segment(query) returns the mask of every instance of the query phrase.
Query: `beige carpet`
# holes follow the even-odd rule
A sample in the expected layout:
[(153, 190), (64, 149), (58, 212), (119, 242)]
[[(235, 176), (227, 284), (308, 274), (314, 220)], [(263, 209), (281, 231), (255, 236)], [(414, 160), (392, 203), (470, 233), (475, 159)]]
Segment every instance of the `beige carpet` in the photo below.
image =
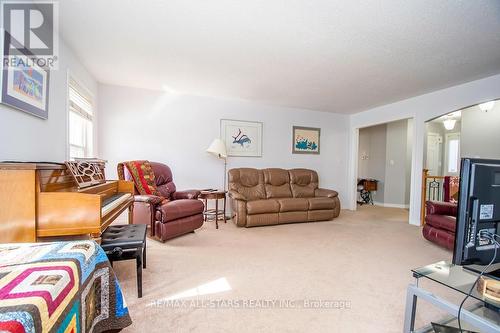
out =
[[(144, 271), (143, 298), (138, 300), (136, 294), (134, 261), (115, 263), (115, 270), (123, 288), (134, 324), (124, 332), (402, 332), (406, 287), (412, 280), (410, 269), (452, 257), (450, 253), (422, 239), (420, 228), (407, 225), (407, 210), (364, 206), (357, 212), (343, 211), (338, 219), (328, 222), (295, 224), (254, 228), (238, 228), (230, 221), (216, 230), (212, 223), (207, 223), (195, 233), (180, 237), (164, 244), (154, 241), (148, 242), (148, 268)], [(307, 308), (307, 300), (333, 301), (322, 305), (331, 308), (315, 309)], [(178, 303), (161, 303), (151, 306), (152, 302), (171, 297)], [(196, 303), (178, 301), (204, 300)]]

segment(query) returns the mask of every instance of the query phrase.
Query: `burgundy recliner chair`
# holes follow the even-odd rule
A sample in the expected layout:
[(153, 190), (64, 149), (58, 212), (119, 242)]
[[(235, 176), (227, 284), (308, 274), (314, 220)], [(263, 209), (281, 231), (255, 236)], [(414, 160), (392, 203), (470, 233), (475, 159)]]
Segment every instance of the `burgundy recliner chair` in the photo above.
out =
[(454, 243), (456, 227), (457, 205), (453, 203), (433, 201), (426, 201), (426, 210), (425, 223), (422, 230), (424, 238), (432, 242), (450, 250), (454, 250)]
[[(191, 232), (199, 228), (203, 225), (203, 214), (204, 206), (202, 202), (197, 199), (200, 193), (198, 190), (177, 191), (173, 179), (171, 169), (166, 165), (154, 162), (150, 162), (155, 178), (156, 187), (163, 197), (152, 195), (140, 195), (136, 192), (134, 199), (134, 224), (151, 224), (151, 236), (155, 237), (163, 242), (169, 239)], [(132, 177), (125, 166), (121, 163), (118, 164), (118, 175), (123, 180), (133, 181)]]

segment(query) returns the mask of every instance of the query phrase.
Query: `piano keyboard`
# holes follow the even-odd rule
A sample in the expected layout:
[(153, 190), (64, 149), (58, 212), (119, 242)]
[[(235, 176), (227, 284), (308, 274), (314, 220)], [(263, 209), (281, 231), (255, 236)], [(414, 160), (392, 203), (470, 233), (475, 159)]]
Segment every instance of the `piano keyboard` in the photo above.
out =
[(128, 200), (132, 195), (131, 193), (117, 193), (103, 200), (101, 210), (101, 216), (104, 216), (119, 206), (124, 202)]

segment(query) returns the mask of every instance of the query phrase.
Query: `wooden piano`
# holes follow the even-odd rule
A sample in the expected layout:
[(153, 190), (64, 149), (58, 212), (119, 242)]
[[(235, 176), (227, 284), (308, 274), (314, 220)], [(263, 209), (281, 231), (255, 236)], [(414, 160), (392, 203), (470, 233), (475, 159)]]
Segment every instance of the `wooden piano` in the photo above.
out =
[(122, 213), (128, 209), (128, 222), (132, 224), (134, 188), (133, 183), (119, 180), (106, 182), (81, 189), (77, 185), (72, 175), (64, 164), (48, 163), (0, 163), (0, 243), (31, 242), (46, 240), (50, 237), (62, 237), (67, 240), (78, 236), (88, 236), (98, 241), (102, 232)]

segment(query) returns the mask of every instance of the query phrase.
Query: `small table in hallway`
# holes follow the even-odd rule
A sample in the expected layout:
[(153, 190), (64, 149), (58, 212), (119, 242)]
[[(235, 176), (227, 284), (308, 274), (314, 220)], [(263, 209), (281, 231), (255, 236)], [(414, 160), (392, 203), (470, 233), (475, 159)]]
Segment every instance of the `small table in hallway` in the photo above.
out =
[[(202, 190), (199, 198), (203, 200), (205, 205), (204, 216), (204, 222), (214, 220), (216, 224), (216, 229), (218, 229), (218, 219), (224, 220), (224, 223), (226, 223), (226, 191), (214, 190)], [(208, 200), (215, 200), (215, 209), (208, 209)], [(221, 211), (219, 208), (219, 200), (223, 200), (223, 208)]]

